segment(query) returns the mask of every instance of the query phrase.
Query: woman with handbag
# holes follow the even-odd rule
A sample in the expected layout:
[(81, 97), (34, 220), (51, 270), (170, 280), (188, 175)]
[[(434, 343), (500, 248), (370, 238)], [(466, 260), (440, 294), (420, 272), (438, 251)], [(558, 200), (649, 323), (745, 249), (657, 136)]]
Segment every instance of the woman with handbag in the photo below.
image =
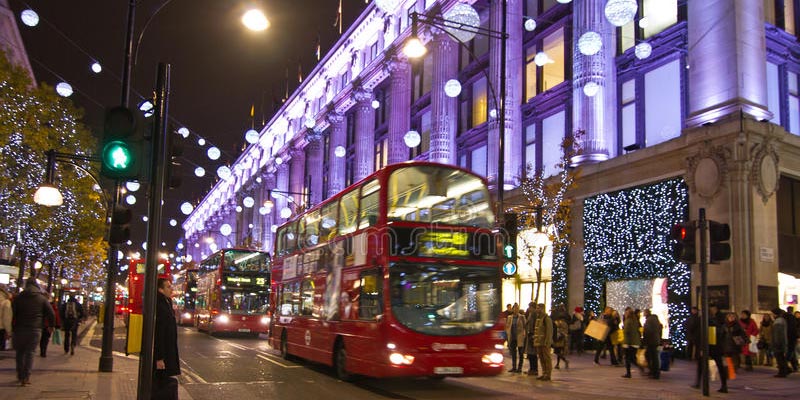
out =
[(752, 347), (757, 346), (757, 338), (759, 331), (758, 327), (755, 321), (751, 318), (751, 314), (749, 310), (741, 310), (739, 323), (748, 338), (748, 342), (742, 345), (742, 353), (745, 357), (745, 363), (746, 365), (745, 370), (749, 371), (753, 371), (753, 356), (757, 355), (757, 352), (752, 351)]
[(772, 328), (773, 320), (770, 313), (763, 315), (760, 327), (758, 345), (759, 350), (758, 357), (758, 365), (773, 366), (773, 357), (771, 348), (772, 340)]
[(631, 365), (637, 365), (642, 372), (644, 367), (638, 365), (636, 361), (636, 355), (638, 350), (642, 344), (640, 333), (641, 323), (636, 317), (636, 312), (632, 309), (627, 309), (625, 312), (623, 327), (624, 340), (622, 345), (625, 353), (625, 362), (626, 374), (621, 377), (626, 378), (631, 378)]
[[(732, 312), (728, 312), (725, 317), (725, 324), (723, 328), (727, 333), (727, 339), (723, 345), (724, 356), (729, 359), (728, 362), (732, 362), (734, 370), (738, 370), (740, 363), (740, 355), (742, 352), (743, 345), (746, 345), (749, 339), (746, 335), (744, 330), (739, 323), (736, 314)], [(732, 374), (729, 378), (733, 379)]]

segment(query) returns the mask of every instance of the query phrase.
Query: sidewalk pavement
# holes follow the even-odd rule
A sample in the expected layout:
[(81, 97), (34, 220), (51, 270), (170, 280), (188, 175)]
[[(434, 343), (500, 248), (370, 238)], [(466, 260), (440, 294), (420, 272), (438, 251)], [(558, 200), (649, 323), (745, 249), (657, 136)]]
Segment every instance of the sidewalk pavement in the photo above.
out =
[[(62, 400), (95, 399), (135, 400), (137, 396), (139, 357), (114, 353), (113, 372), (98, 372), (100, 349), (89, 345), (93, 335), (101, 335), (102, 329), (93, 318), (81, 325), (79, 334), (80, 342), (73, 356), (63, 353), (63, 345), (50, 344), (46, 358), (40, 357), (37, 348), (31, 379), (31, 385), (20, 387), (16, 377), (15, 351), (9, 350), (0, 352), (0, 400), (11, 399), (27, 400), (31, 399), (58, 399)], [(179, 385), (179, 398), (186, 400), (193, 399), (183, 387)]]

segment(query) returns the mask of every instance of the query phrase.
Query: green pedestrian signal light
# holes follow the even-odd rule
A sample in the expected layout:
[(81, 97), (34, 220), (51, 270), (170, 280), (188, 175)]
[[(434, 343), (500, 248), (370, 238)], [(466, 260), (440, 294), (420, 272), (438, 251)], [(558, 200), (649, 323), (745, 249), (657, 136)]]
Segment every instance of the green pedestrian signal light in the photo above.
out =
[(106, 145), (103, 150), (103, 162), (108, 170), (118, 172), (123, 172), (131, 168), (134, 163), (132, 151), (126, 143), (119, 141), (113, 141)]
[(142, 160), (142, 153), (145, 125), (139, 115), (131, 109), (124, 107), (116, 107), (106, 110), (101, 153), (101, 175), (116, 180), (133, 180), (140, 179)]

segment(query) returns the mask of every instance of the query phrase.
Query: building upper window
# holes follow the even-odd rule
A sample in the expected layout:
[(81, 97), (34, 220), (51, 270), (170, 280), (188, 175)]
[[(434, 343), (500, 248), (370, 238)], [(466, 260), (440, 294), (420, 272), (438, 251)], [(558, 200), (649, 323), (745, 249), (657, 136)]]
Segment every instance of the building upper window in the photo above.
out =
[(644, 78), (645, 102), (644, 106), (645, 112), (645, 145), (651, 146), (680, 136), (682, 127), (681, 108), (681, 73), (680, 60), (676, 59), (645, 74)]
[(535, 17), (547, 11), (554, 6), (558, 4), (557, 0), (525, 0), (525, 16)]
[[(526, 100), (530, 100), (537, 95), (550, 89), (564, 82), (566, 78), (566, 60), (567, 56), (566, 52), (564, 32), (562, 27), (526, 49), (526, 59), (525, 84)], [(540, 52), (546, 55), (545, 61), (541, 67), (536, 64), (536, 57)], [(541, 57), (540, 64), (542, 64)]]
[(487, 118), (487, 105), (488, 107), (487, 98), (487, 81), (485, 77), (482, 77), (472, 84), (472, 128), (486, 122)]
[(647, 39), (663, 31), (678, 22), (678, 0), (640, 0), (640, 6), (636, 18), (619, 29), (619, 36), (620, 52), (624, 52), (636, 45), (637, 41)]
[(796, 34), (795, 29), (795, 5), (793, 0), (763, 0), (765, 21), (770, 24), (784, 30), (788, 33), (794, 35)]
[(566, 134), (566, 114), (564, 110), (559, 112), (542, 120), (542, 163), (541, 167), (545, 176), (550, 176), (559, 172), (561, 168), (557, 167), (561, 160), (562, 154), (561, 146)]

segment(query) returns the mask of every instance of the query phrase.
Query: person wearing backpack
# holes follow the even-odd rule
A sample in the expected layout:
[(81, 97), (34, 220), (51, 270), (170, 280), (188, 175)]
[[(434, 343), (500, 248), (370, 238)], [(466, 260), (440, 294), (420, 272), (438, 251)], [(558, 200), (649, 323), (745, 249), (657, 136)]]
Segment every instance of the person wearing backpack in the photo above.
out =
[(80, 321), (83, 317), (83, 310), (81, 305), (77, 301), (74, 295), (71, 294), (68, 300), (65, 304), (62, 304), (60, 312), (63, 325), (64, 335), (63, 339), (65, 354), (69, 353), (74, 356), (74, 350), (77, 344), (77, 332)]

